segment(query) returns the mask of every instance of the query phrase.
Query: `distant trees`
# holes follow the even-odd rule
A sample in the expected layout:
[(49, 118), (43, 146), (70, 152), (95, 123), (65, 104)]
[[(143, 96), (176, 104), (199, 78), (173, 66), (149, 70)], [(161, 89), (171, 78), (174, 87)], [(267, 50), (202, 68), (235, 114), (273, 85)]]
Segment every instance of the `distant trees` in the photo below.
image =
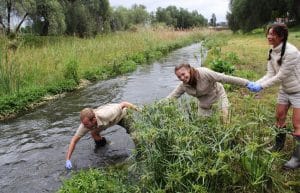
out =
[(113, 9), (110, 22), (111, 26), (111, 28), (113, 31), (122, 30), (126, 30), (130, 28), (133, 25), (141, 24), (142, 25), (146, 24), (150, 20), (150, 16), (146, 9), (147, 8), (143, 5), (140, 5), (134, 4), (130, 9), (120, 6), (114, 9)]
[(166, 8), (160, 8), (162, 7), (157, 8), (154, 22), (161, 22), (166, 23), (166, 25), (175, 27), (176, 28), (182, 28), (184, 29), (192, 27), (206, 26), (207, 24), (207, 19), (206, 19), (200, 14), (196, 11), (190, 12), (185, 9), (182, 8), (178, 9), (177, 7), (173, 6), (169, 6)]
[(30, 0), (24, 2), (20, 0), (1, 0), (0, 3), (0, 24), (7, 34), (10, 34), (11, 30), (11, 26), (12, 24), (11, 22), (13, 17), (17, 16), (17, 17), (21, 18), (21, 21), (17, 24), (16, 31), (18, 32), (21, 26), (26, 18), (29, 14), (32, 1)]
[[(85, 37), (94, 36), (100, 33), (106, 33), (119, 30), (126, 30), (130, 28), (134, 25), (143, 25), (158, 22), (166, 23), (166, 25), (181, 29), (186, 29), (192, 27), (206, 26), (208, 22), (203, 16), (196, 11), (189, 12), (188, 10), (174, 6), (170, 6), (166, 8), (158, 8), (156, 12), (148, 13), (145, 6), (136, 4), (129, 8), (122, 7), (112, 8), (109, 3), (109, 0), (25, 0), (0, 0), (0, 28), (4, 29), (8, 35), (12, 30), (17, 33), (26, 18), (31, 25), (25, 29), (41, 36), (66, 34), (69, 35), (76, 35), (80, 37)], [(20, 20), (18, 24), (14, 23), (13, 25), (15, 29), (12, 29), (12, 18)], [(215, 24), (216, 19), (212, 20)]]
[(215, 28), (216, 24), (216, 20), (217, 22), (216, 15), (213, 13), (209, 23), (210, 26), (214, 26)]
[(300, 23), (300, 0), (230, 0), (229, 7), (231, 12), (227, 14), (227, 18), (229, 26), (234, 32), (240, 29), (245, 32), (251, 31), (251, 30), (265, 25), (270, 22), (276, 21), (276, 18), (287, 18), (291, 21), (296, 23)]

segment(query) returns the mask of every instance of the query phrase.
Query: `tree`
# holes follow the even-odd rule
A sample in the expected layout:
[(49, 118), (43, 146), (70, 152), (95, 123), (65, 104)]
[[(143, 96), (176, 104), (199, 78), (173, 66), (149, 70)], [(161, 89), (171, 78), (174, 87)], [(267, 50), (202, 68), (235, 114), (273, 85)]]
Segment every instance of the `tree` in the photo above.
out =
[(77, 35), (82, 38), (85, 37), (93, 36), (97, 34), (96, 20), (92, 16), (89, 10), (82, 1), (73, 1), (73, 2), (69, 2), (64, 5), (64, 7), (66, 10), (66, 25), (67, 25), (66, 29), (66, 33), (70, 35)]
[(234, 32), (240, 29), (245, 32), (249, 32), (253, 29), (267, 25), (268, 23), (276, 21), (276, 18), (284, 18), (288, 16), (290, 20), (295, 20), (296, 22), (300, 21), (300, 0), (231, 0), (229, 4), (230, 12), (226, 14), (229, 26)]
[[(29, 14), (29, 6), (32, 2), (32, 0), (27, 0), (29, 1), (24, 2), (20, 0), (1, 0), (0, 3), (0, 24), (6, 32), (6, 34), (10, 35), (12, 26), (11, 25), (11, 21), (12, 17), (20, 17), (22, 18), (18, 24), (15, 31), (16, 33), (19, 31), (20, 27), (25, 20), (26, 18)], [(22, 17), (21, 15), (22, 13)]]
[(199, 15), (197, 11), (190, 12), (187, 10), (182, 8), (178, 9), (174, 6), (170, 6), (165, 9), (159, 7), (156, 12), (156, 21), (159, 22), (163, 22), (167, 24), (165, 25), (172, 26), (173, 26), (177, 28), (182, 28), (184, 29), (196, 26), (204, 26), (207, 24), (207, 20), (200, 14)]
[(213, 12), (211, 19), (210, 20), (210, 24), (209, 22), (210, 25), (215, 27), (216, 25), (216, 20), (217, 22), (216, 16)]
[(30, 15), (30, 17), (33, 21), (33, 27), (34, 31), (40, 35), (44, 36), (51, 35), (57, 35), (62, 34), (64, 33), (66, 29), (65, 16), (64, 11), (62, 6), (58, 0), (36, 0), (34, 5), (33, 3), (32, 7), (33, 5), (33, 11)]
[(91, 16), (95, 19), (98, 33), (99, 32), (103, 32), (106, 33), (110, 31), (110, 24), (111, 10), (110, 5), (108, 0), (84, 0), (82, 1), (86, 3), (85, 4), (90, 12)]
[(111, 29), (114, 31), (120, 30), (124, 30), (129, 29), (130, 23), (130, 17), (129, 19), (130, 12), (127, 8), (120, 6), (112, 10), (112, 14), (110, 22), (111, 22)]
[(148, 21), (149, 17), (149, 13), (146, 11), (146, 7), (144, 5), (140, 5), (134, 4), (131, 9), (130, 12), (130, 20), (131, 20), (133, 24), (144, 24)]

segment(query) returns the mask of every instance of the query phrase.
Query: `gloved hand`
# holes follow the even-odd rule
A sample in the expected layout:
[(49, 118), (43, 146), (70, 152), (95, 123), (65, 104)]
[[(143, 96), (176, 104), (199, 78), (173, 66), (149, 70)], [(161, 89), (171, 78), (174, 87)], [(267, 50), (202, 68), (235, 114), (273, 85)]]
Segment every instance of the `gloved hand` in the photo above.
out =
[(70, 169), (68, 170), (72, 169), (72, 164), (70, 160), (66, 160), (66, 166), (65, 164), (66, 169)]
[(255, 82), (253, 82), (249, 81), (246, 85), (246, 86), (249, 90), (252, 89), (253, 85), (254, 87)]
[(249, 82), (249, 84), (248, 82), (246, 86), (250, 91), (254, 92), (258, 92), (262, 90), (263, 89), (260, 84), (253, 82)]

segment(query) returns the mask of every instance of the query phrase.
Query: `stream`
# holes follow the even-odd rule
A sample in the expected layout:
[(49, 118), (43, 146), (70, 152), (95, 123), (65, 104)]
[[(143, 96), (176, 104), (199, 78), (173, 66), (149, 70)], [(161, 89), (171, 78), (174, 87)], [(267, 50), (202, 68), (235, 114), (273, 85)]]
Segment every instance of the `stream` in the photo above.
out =
[[(86, 107), (95, 108), (107, 103), (117, 103), (123, 101), (127, 101), (139, 105), (148, 104), (158, 99), (166, 97), (176, 86), (179, 82), (174, 73), (174, 66), (181, 63), (189, 63), (193, 66), (200, 66), (200, 52), (201, 44), (197, 43), (174, 51), (163, 58), (149, 65), (145, 65), (139, 66), (135, 72), (112, 79), (94, 83), (85, 88), (69, 93), (65, 97), (51, 102), (15, 119), (6, 121), (0, 122), (0, 127), (1, 131), (0, 138), (0, 192), (7, 193), (30, 193), (53, 192), (57, 191), (61, 185), (63, 179), (70, 177), (71, 174), (65, 170), (65, 155), (70, 141), (80, 123), (79, 116), (80, 110)], [(88, 134), (79, 141), (74, 152), (71, 159), (73, 164), (74, 170), (78, 170), (93, 167), (102, 167), (108, 164), (112, 164), (122, 162), (131, 155), (131, 150), (134, 149), (134, 143), (124, 129), (118, 126), (114, 126), (101, 133), (110, 143), (96, 152), (94, 150), (94, 142)]]

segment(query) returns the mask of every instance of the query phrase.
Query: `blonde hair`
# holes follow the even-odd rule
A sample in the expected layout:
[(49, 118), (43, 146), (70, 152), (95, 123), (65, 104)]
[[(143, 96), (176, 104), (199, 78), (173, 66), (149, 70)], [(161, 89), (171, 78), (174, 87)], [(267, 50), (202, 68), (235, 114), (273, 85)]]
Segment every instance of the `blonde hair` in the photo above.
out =
[(89, 119), (93, 118), (95, 115), (92, 108), (83, 108), (85, 109), (81, 110), (80, 115), (80, 119), (81, 121), (86, 117)]

